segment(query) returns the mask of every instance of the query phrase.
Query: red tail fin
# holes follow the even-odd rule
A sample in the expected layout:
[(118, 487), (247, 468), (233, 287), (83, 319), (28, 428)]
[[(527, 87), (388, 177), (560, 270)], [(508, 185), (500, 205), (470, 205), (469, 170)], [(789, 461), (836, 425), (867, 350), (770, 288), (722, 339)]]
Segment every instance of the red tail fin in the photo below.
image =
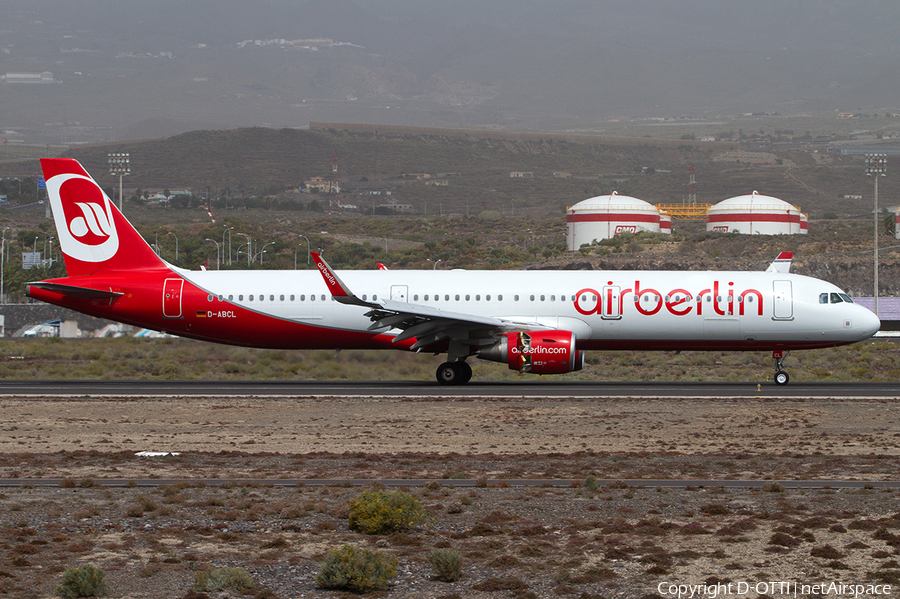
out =
[(73, 276), (87, 275), (100, 271), (166, 268), (165, 264), (115, 206), (99, 186), (76, 160), (67, 158), (41, 159), (42, 167), (56, 227), (68, 275)]

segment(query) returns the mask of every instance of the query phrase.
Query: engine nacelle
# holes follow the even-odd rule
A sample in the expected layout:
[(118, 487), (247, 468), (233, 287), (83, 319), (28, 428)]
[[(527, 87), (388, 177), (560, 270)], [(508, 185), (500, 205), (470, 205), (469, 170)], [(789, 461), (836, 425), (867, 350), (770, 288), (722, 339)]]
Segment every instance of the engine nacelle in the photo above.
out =
[(577, 350), (575, 334), (570, 331), (550, 330), (508, 333), (504, 334), (498, 342), (491, 346), (478, 352), (478, 357), (487, 360), (507, 363), (510, 369), (537, 374), (559, 374), (581, 370), (584, 363), (584, 352)]

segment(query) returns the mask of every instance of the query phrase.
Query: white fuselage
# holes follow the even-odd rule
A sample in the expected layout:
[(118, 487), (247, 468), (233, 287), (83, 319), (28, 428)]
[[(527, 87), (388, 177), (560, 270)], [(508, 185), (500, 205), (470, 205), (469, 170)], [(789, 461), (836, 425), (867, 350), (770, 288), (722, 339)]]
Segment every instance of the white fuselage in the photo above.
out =
[[(580, 349), (626, 346), (653, 348), (681, 347), (699, 349), (753, 344), (813, 347), (850, 343), (870, 337), (881, 324), (867, 308), (844, 301), (832, 303), (826, 299), (842, 291), (830, 283), (800, 275), (767, 272), (661, 271), (340, 271), (341, 278), (363, 300), (391, 299), (457, 314), (469, 314), (575, 332)], [(365, 332), (371, 323), (365, 307), (343, 305), (333, 300), (318, 271), (178, 271), (181, 276), (210, 293), (209, 311), (219, 313), (232, 303), (261, 315), (329, 329)]]

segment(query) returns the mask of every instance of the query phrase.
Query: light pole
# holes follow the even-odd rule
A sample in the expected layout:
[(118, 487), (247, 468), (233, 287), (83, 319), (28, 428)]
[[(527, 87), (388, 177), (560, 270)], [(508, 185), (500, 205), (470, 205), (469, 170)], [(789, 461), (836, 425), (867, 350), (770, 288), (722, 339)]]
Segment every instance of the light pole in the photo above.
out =
[(222, 226), (226, 229), (223, 232), (222, 244), (223, 252), (223, 263), (224, 261), (225, 238), (225, 234), (228, 233), (229, 242), (228, 245), (228, 264), (231, 265), (231, 230), (234, 229), (234, 226), (228, 228), (226, 224)]
[(387, 237), (385, 236), (384, 235), (385, 247), (385, 253), (389, 252), (388, 251)]
[(161, 252), (158, 243), (158, 231), (163, 229), (163, 227), (161, 227), (155, 230), (155, 241), (154, 246), (156, 247), (156, 251), (158, 256), (161, 256)]
[(176, 238), (175, 239), (176, 246), (175, 259), (177, 262), (179, 253), (178, 252), (178, 240), (177, 235), (176, 235), (172, 232), (168, 232), (167, 235), (171, 235)]
[(265, 252), (265, 248), (269, 246), (274, 244), (276, 242), (270, 242), (266, 244), (265, 244), (258, 254), (260, 258), (260, 263), (262, 266), (263, 262), (263, 255)]
[(879, 282), (878, 279), (878, 241), (879, 221), (878, 198), (878, 183), (879, 177), (886, 176), (886, 169), (887, 153), (870, 153), (865, 155), (866, 169), (866, 175), (874, 177), (874, 209), (873, 213), (874, 223), (874, 311), (877, 317), (878, 311)]
[(210, 242), (216, 244), (217, 250), (217, 270), (221, 269), (220, 268), (219, 251), (219, 245), (218, 241), (212, 239), (206, 238), (205, 241)]
[(9, 227), (3, 228), (2, 237), (2, 244), (0, 244), (0, 304), (2, 304), (4, 300), (4, 285), (5, 255), (5, 234)]
[(248, 250), (247, 255), (248, 253), (248, 268), (250, 265), (250, 256), (251, 258), (250, 250), (252, 250), (250, 237), (246, 234), (238, 233), (237, 234), (246, 238), (247, 242)]
[(442, 261), (441, 259), (433, 260), (429, 258), (429, 259), (426, 260), (433, 263), (433, 270), (436, 270), (436, 267), (438, 263)]
[[(42, 266), (43, 264), (43, 260), (45, 260), (45, 256), (47, 255), (47, 244), (49, 240), (50, 242), (50, 247), (52, 251), (52, 240), (56, 238), (51, 236), (48, 238), (45, 234), (45, 238), (42, 259)], [(51, 264), (52, 266), (52, 262), (51, 260)]]
[[(299, 237), (304, 238), (302, 239), (306, 240), (307, 246), (307, 264), (309, 267), (310, 261), (310, 243), (307, 237), (303, 235), (299, 235)], [(295, 270), (296, 268), (296, 259), (295, 261)]]
[(131, 171), (130, 164), (130, 153), (108, 153), (109, 174), (119, 176), (119, 210), (123, 211), (123, 198), (122, 177), (129, 175)]
[[(237, 248), (235, 256), (239, 259), (240, 253), (244, 247), (248, 246), (248, 244), (242, 244)], [(248, 259), (248, 266), (249, 264), (249, 257)]]

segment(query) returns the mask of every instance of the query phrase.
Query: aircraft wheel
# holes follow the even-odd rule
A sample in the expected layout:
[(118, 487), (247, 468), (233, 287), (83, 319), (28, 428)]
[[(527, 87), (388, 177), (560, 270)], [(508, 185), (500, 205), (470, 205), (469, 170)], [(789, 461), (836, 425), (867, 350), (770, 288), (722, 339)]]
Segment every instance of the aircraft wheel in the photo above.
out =
[(436, 378), (439, 384), (444, 385), (456, 385), (460, 383), (461, 374), (456, 366), (456, 363), (449, 362), (445, 362), (438, 367), (436, 373)]
[(776, 372), (774, 379), (777, 385), (787, 385), (790, 379), (788, 373), (782, 370)]
[(472, 369), (470, 365), (463, 361), (455, 363), (459, 371), (460, 375), (460, 379), (458, 384), (462, 385), (468, 383), (472, 376)]
[(466, 383), (470, 380), (472, 373), (471, 367), (464, 361), (446, 362), (440, 365), (436, 372), (436, 379), (442, 385), (462, 385)]

